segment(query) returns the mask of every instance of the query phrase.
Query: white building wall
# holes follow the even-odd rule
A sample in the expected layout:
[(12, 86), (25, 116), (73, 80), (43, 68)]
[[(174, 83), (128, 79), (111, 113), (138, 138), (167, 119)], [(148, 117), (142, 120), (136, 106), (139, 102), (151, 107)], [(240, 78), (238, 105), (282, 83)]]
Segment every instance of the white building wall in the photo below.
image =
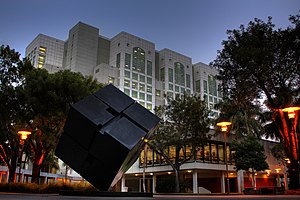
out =
[[(41, 34), (40, 34), (27, 46), (25, 55), (31, 62), (35, 68), (43, 68), (47, 69), (50, 73), (53, 73), (58, 71), (62, 69), (63, 65), (63, 63), (64, 41), (48, 36)], [(45, 51), (40, 51), (42, 50), (41, 48), (45, 49)]]

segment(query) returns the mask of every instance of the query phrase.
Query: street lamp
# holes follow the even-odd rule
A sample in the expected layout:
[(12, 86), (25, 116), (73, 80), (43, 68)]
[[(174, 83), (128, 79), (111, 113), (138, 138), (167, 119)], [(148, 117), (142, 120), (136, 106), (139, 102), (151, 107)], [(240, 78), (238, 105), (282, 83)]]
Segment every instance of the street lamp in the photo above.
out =
[(218, 122), (216, 125), (220, 127), (221, 127), (221, 131), (223, 134), (225, 146), (225, 158), (226, 172), (227, 188), (227, 192), (229, 195), (230, 191), (229, 181), (228, 172), (228, 168), (227, 151), (227, 140), (226, 142), (227, 137), (226, 137), (228, 132), (228, 128), (232, 123), (228, 121), (221, 121), (223, 122)]
[(20, 178), (21, 174), (22, 158), (22, 156), (24, 148), (24, 142), (31, 133), (30, 131), (22, 130), (20, 131), (18, 131), (19, 136), (20, 134), (20, 140), (21, 138), (19, 145), (20, 145), (20, 149), (19, 162), (20, 163), (19, 170), (19, 183), (21, 180), (21, 176)]
[(288, 116), (290, 119), (295, 118), (295, 111), (296, 111), (300, 110), (300, 107), (288, 107), (281, 110), (284, 112), (288, 112)]

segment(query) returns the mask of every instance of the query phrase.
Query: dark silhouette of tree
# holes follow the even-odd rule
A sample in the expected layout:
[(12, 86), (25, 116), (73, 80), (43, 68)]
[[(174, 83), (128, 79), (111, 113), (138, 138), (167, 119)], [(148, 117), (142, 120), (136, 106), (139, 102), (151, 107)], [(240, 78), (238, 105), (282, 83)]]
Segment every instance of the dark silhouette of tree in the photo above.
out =
[[(259, 99), (266, 99), (265, 108), (272, 112), (269, 120), (273, 122), (269, 127), (273, 128), (273, 135), (278, 135), (282, 141), (286, 153), (291, 162), (289, 166), (290, 184), (290, 188), (299, 188), (299, 157), (298, 153), (299, 149), (299, 143), (297, 129), (299, 118), (298, 112), (293, 121), (289, 120), (287, 114), (282, 111), (282, 108), (300, 105), (300, 37), (300, 14), (290, 17), (291, 25), (285, 29), (281, 29), (275, 30), (270, 16), (267, 22), (257, 19), (250, 21), (247, 27), (241, 25), (239, 29), (227, 30), (228, 39), (223, 42), (223, 49), (219, 51), (216, 60), (210, 63), (221, 72), (218, 78), (222, 81), (222, 89), (225, 97), (231, 100), (245, 104), (250, 105)], [(270, 134), (271, 129), (267, 132)]]

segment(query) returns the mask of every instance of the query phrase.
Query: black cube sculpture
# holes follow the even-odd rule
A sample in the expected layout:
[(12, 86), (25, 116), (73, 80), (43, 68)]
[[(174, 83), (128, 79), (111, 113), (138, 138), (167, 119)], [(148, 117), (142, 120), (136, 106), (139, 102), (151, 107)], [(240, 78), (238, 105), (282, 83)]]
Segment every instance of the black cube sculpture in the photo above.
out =
[(137, 159), (145, 144), (144, 139), (147, 139), (155, 129), (160, 119), (128, 96), (112, 85), (108, 85), (95, 93), (72, 105), (70, 110), (64, 127), (64, 131), (59, 141), (56, 151), (56, 155), (84, 178), (101, 191), (107, 191), (117, 183), (122, 176)]

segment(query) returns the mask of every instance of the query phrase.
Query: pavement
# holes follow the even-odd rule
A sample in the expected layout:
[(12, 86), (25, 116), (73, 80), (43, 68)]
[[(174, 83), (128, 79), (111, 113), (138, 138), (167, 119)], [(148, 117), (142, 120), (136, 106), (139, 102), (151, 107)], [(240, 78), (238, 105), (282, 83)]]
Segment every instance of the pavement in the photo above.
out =
[(300, 195), (155, 195), (152, 197), (99, 197), (77, 196), (61, 196), (57, 194), (35, 194), (13, 193), (0, 193), (0, 199), (7, 200), (18, 200), (22, 199), (27, 200), (57, 200), (55, 199), (62, 200), (73, 200), (84, 199), (91, 200), (95, 199), (100, 200), (112, 200), (116, 199), (125, 200), (200, 200), (198, 199), (205, 200), (225, 200), (223, 199), (230, 200), (287, 200), (300, 200)]

